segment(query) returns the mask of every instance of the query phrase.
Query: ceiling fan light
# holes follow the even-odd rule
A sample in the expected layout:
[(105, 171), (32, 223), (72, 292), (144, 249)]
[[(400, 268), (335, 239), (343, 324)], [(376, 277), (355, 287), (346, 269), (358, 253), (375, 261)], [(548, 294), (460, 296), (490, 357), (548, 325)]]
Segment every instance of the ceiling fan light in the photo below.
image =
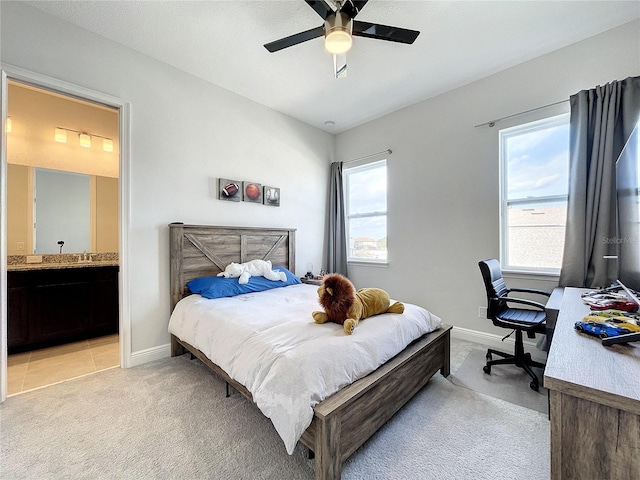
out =
[(351, 48), (352, 44), (352, 39), (351, 35), (347, 32), (342, 30), (334, 30), (328, 33), (325, 38), (325, 47), (328, 52), (334, 54), (342, 54), (347, 52)]
[(352, 47), (352, 22), (350, 17), (342, 12), (339, 12), (334, 15), (330, 15), (325, 22), (325, 47), (328, 52), (334, 54), (344, 54)]

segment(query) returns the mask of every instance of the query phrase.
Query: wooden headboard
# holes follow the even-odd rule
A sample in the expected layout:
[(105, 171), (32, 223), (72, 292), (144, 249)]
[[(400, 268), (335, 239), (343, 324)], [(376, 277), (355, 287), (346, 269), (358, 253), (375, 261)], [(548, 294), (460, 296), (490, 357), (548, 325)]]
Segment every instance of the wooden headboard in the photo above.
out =
[(196, 225), (187, 225), (180, 223), (170, 223), (170, 277), (171, 313), (177, 302), (190, 293), (186, 286), (187, 282), (198, 277), (215, 275), (224, 270), (227, 265), (232, 262), (242, 263), (254, 259), (270, 260), (274, 266), (283, 266), (295, 273), (295, 229), (272, 228), (235, 227)]

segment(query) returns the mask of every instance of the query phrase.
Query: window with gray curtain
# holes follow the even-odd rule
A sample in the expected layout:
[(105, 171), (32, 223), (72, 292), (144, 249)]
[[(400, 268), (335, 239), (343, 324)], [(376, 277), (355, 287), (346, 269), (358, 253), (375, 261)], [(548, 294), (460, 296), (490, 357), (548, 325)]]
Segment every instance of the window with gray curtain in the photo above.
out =
[(566, 232), (563, 260), (559, 285), (566, 286), (594, 288), (608, 285), (616, 279), (617, 263), (608, 257), (615, 254), (615, 250), (607, 240), (616, 236), (616, 202), (615, 163), (640, 116), (640, 77), (630, 77), (626, 79), (579, 92), (570, 98), (571, 113), (570, 118), (570, 166)]

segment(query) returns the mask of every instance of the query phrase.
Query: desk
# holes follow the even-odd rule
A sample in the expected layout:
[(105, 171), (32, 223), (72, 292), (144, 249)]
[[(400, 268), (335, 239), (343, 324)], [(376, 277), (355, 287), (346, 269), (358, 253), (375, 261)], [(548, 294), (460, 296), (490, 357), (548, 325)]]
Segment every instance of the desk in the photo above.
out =
[(599, 339), (575, 332), (574, 324), (590, 311), (579, 296), (585, 289), (565, 288), (544, 375), (544, 386), (550, 390), (551, 452), (551, 480), (600, 480), (638, 480), (640, 476), (640, 342), (604, 347)]
[(546, 342), (542, 350), (549, 351), (551, 345), (558, 316), (562, 303), (564, 292), (564, 287), (557, 287), (552, 292), (545, 306), (546, 318)]

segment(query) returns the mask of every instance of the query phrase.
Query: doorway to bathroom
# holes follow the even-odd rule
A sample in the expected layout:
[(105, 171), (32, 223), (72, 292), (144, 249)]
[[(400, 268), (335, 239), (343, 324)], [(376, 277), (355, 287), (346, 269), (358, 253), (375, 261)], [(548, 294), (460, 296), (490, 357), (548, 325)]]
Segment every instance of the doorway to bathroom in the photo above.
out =
[(6, 394), (11, 395), (121, 365), (120, 298), (121, 195), (120, 164), (120, 108), (35, 86), (29, 82), (10, 79), (6, 84), (6, 181), (7, 329)]

